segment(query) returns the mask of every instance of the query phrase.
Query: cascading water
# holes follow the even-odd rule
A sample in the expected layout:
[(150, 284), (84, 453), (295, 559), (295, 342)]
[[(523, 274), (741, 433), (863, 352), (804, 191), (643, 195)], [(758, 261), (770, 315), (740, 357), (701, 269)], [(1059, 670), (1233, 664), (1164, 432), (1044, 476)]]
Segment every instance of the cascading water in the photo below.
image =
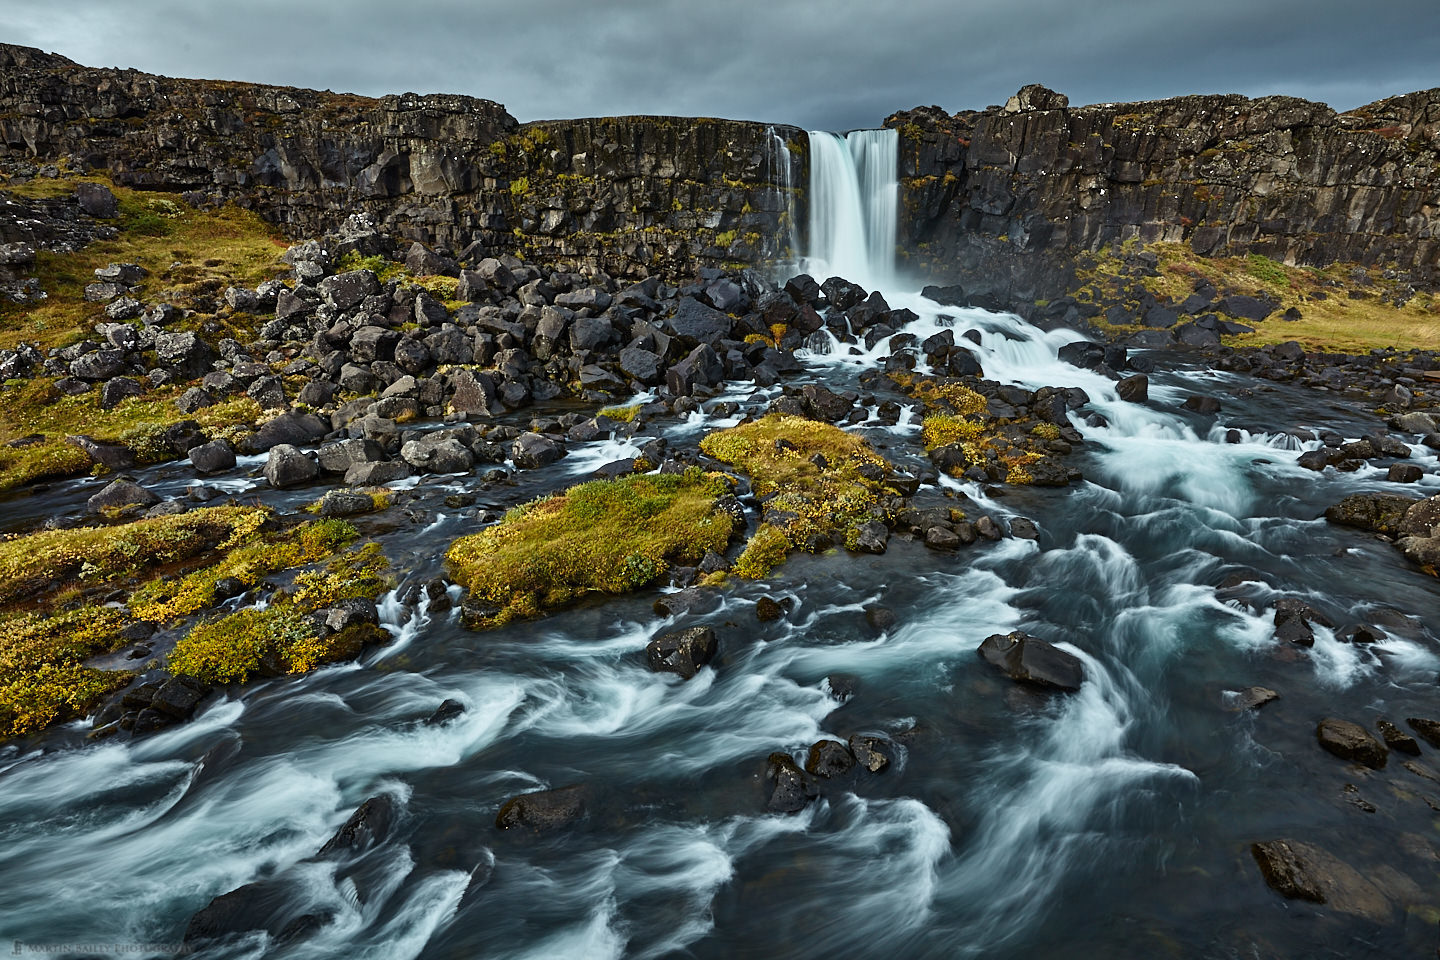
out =
[(821, 280), (838, 275), (868, 288), (887, 287), (893, 283), (896, 234), (898, 135), (894, 130), (855, 130), (843, 137), (823, 131), (810, 131), (809, 236), (804, 268)]
[[(1071, 333), (1039, 330), (1017, 317), (939, 305), (893, 284), (895, 134), (871, 130), (845, 138), (812, 133), (809, 269), (864, 284), (919, 317), (901, 332), (919, 337), (964, 330), (988, 378), (1028, 386), (1081, 386), (1108, 425), (1084, 425), (1086, 482), (1058, 492), (1013, 487), (1003, 499), (947, 476), (920, 491), (940, 506), (1035, 519), (1040, 534), (941, 554), (896, 537), (886, 555), (794, 555), (765, 582), (733, 581), (677, 621), (657, 617), (650, 594), (615, 598), (479, 637), (460, 628), (454, 611), (429, 616), (401, 601), (441, 571), (437, 558), (468, 521), (445, 499), (463, 491), (498, 509), (495, 491), (452, 476), (414, 481), (411, 522), (383, 534), (404, 580), (379, 611), (396, 644), (302, 678), (266, 681), (209, 701), (196, 721), (143, 739), (85, 744), (79, 726), (57, 731), (44, 749), (0, 748), (0, 942), (39, 946), (175, 942), (197, 909), (240, 886), (260, 893), (262, 931), (198, 950), (198, 957), (536, 958), (783, 957), (1412, 956), (1434, 949), (1433, 894), (1385, 891), (1405, 920), (1387, 927), (1282, 901), (1259, 882), (1247, 844), (1282, 835), (1321, 841), (1349, 861), (1429, 878), (1434, 872), (1433, 812), (1414, 796), (1428, 785), (1404, 769), (1358, 776), (1314, 745), (1316, 717), (1434, 714), (1435, 636), (1425, 623), (1386, 612), (1400, 582), (1411, 609), (1440, 609), (1440, 585), (1405, 568), (1393, 551), (1313, 520), (1325, 505), (1375, 479), (1376, 472), (1324, 477), (1296, 467), (1297, 441), (1283, 432), (1305, 414), (1357, 437), (1375, 422), (1288, 384), (1271, 384), (1235, 416), (1240, 443), (1226, 443), (1225, 426), (1176, 410), (1196, 373), (1163, 360), (1151, 380), (1152, 407), (1121, 401), (1111, 380), (1056, 359)], [(895, 749), (890, 769), (831, 789), (796, 817), (765, 814), (762, 758), (853, 734), (887, 736)], [(644, 422), (648, 435), (578, 444), (553, 470), (516, 474), (518, 503), (663, 438), (677, 447), (763, 407), (779, 390), (734, 382), (714, 403), (740, 406)], [(999, 679), (973, 653), (984, 636), (1018, 628), (1067, 646), (1087, 668), (1080, 693), (1045, 700)], [(1265, 602), (1284, 592), (1385, 623), (1381, 642), (1355, 647), (1321, 626), (1308, 655), (1276, 644)], [(593, 812), (580, 829), (534, 837), (494, 829), (496, 808), (515, 793), (578, 783), (593, 786)], [(658, 632), (705, 624), (721, 635), (721, 656), (688, 682), (646, 670), (644, 647)], [(837, 342), (802, 375), (840, 389), (881, 391), (858, 381), (890, 348)], [(316, 856), (363, 799), (387, 796), (399, 813), (370, 849)], [(903, 466), (921, 468), (918, 410), (853, 427)], [(1284, 691), (1263, 714), (1232, 712), (1227, 692), (1256, 684)], [(84, 501), (88, 480), (37, 493), (27, 511)], [(1215, 587), (1232, 575), (1259, 577), (1251, 606), (1226, 602)], [(257, 485), (245, 493), (294, 511), (308, 499)], [(1341, 791), (1350, 780), (1384, 813), (1365, 815)], [(444, 699), (465, 709), (446, 725), (423, 722)], [(756, 620), (760, 597), (786, 600), (780, 620)], [(882, 631), (865, 614), (878, 604), (899, 617)], [(163, 468), (136, 468), (147, 485), (168, 483)], [(1437, 458), (1417, 445), (1414, 459), (1433, 472)]]
[(769, 179), (777, 191), (775, 207), (783, 218), (780, 240), (783, 245), (777, 258), (783, 273), (797, 263), (800, 252), (798, 226), (796, 219), (793, 167), (793, 159), (788, 142), (772, 126), (767, 129), (770, 147), (767, 158)]

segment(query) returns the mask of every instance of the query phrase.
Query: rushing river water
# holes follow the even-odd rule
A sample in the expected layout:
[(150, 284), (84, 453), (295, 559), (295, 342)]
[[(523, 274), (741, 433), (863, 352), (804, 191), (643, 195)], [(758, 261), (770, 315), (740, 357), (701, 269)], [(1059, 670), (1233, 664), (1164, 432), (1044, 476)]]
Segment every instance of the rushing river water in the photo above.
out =
[[(957, 330), (979, 328), (986, 376), (1015, 384), (1083, 386), (1109, 426), (1085, 427), (1084, 482), (1060, 490), (1017, 488), (993, 498), (971, 483), (940, 481), (972, 510), (1035, 519), (1041, 535), (942, 553), (896, 538), (885, 555), (796, 555), (763, 583), (735, 583), (678, 623), (714, 625), (722, 642), (718, 660), (689, 682), (645, 669), (644, 644), (676, 624), (652, 612), (653, 593), (587, 605), (489, 634), (467, 633), (450, 614), (428, 618), (389, 595), (381, 611), (397, 641), (352, 663), (211, 698), (195, 721), (133, 742), (84, 743), (82, 723), (53, 732), (38, 746), (0, 748), (0, 945), (169, 943), (211, 898), (258, 879), (270, 881), (277, 913), (330, 915), (310, 937), (279, 945), (261, 936), (201, 951), (204, 957), (510, 958), (703, 957), (1392, 957), (1425, 955), (1436, 946), (1436, 813), (1419, 798), (1440, 788), (1405, 770), (1358, 771), (1317, 748), (1313, 726), (1329, 714), (1365, 722), (1436, 713), (1438, 586), (1386, 544), (1317, 519), (1327, 504), (1382, 483), (1378, 469), (1316, 475), (1293, 463), (1305, 445), (1284, 431), (1325, 425), (1353, 438), (1377, 423), (1330, 396), (1159, 361), (1148, 407), (1120, 402), (1111, 381), (1055, 360), (1070, 334), (1041, 332), (1012, 316), (945, 307)], [(1315, 841), (1375, 878), (1383, 875), (1395, 912), (1383, 925), (1281, 898), (1264, 887), (1247, 847), (1276, 836)], [(765, 813), (764, 757), (862, 731), (892, 737), (901, 755), (889, 770), (787, 817)], [(502, 505), (475, 477), (426, 477), (413, 488), (409, 519), (382, 538), (406, 585), (440, 574), (443, 550), (477, 521), (443, 504), (447, 493), (475, 489), (482, 508)], [(1035, 697), (996, 674), (974, 655), (983, 637), (1020, 627), (1082, 657), (1089, 679), (1073, 697)], [(507, 503), (559, 487), (659, 436), (683, 444), (730, 420), (700, 415), (645, 421), (636, 435), (575, 447), (570, 457), (503, 490)], [(598, 798), (579, 829), (534, 837), (494, 829), (497, 806), (517, 792), (590, 783)], [(1342, 644), (1323, 626), (1308, 652), (1272, 640), (1269, 599), (1296, 594), (1340, 620), (1377, 623), (1387, 638), (1369, 647)], [(309, 859), (363, 799), (391, 793), (402, 813), (386, 840), (354, 860)], [(843, 390), (878, 360), (844, 346), (808, 358), (806, 376)], [(7, 521), (73, 510), (99, 481), (79, 480), (5, 505)], [(918, 417), (856, 428), (901, 465), (919, 466)], [(317, 491), (271, 492), (245, 462), (229, 478), (233, 492), (294, 510)], [(891, 306), (915, 309), (920, 337), (939, 329), (941, 309), (913, 294), (886, 289)], [(1260, 713), (1231, 710), (1226, 694), (1258, 683), (1282, 694)], [(1197, 391), (1225, 400), (1219, 418), (1181, 413), (1178, 401)], [(785, 619), (758, 623), (753, 606), (762, 595), (794, 601)], [(420, 723), (446, 697), (461, 700), (466, 713), (443, 728)], [(190, 474), (173, 466), (141, 475), (157, 491), (182, 489)], [(1235, 573), (1253, 576), (1244, 606), (1216, 588)], [(876, 603), (898, 613), (885, 633), (868, 626), (863, 610)], [(1434, 455), (1416, 445), (1425, 494), (1437, 492)], [(774, 393), (736, 384), (728, 397), (760, 406)], [(1368, 814), (1349, 801), (1347, 782), (1378, 810)]]

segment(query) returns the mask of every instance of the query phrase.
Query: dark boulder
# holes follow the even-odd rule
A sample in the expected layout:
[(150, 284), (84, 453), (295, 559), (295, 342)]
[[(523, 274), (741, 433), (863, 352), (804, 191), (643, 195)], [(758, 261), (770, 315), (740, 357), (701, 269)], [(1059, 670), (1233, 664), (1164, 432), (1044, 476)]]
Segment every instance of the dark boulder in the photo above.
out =
[(1119, 381), (1116, 387), (1120, 399), (1135, 403), (1144, 403), (1148, 401), (1148, 377), (1143, 374), (1135, 374)]
[(1411, 717), (1406, 720), (1407, 724), (1427, 742), (1433, 748), (1440, 749), (1440, 721), (1425, 718)]
[(848, 743), (850, 751), (861, 768), (873, 774), (881, 772), (890, 765), (895, 748), (891, 742), (880, 737), (857, 734), (850, 737)]
[(1318, 724), (1316, 733), (1318, 741), (1323, 748), (1340, 758), (1360, 763), (1373, 769), (1382, 769), (1386, 764), (1389, 752), (1384, 745), (1359, 724), (1335, 718), (1325, 718)]
[(1016, 630), (1008, 635), (992, 635), (984, 640), (977, 651), (982, 659), (1006, 673), (1011, 679), (1044, 688), (1065, 691), (1079, 690), (1084, 678), (1083, 664), (1078, 658), (1045, 641)]
[(666, 322), (667, 329), (685, 343), (714, 345), (720, 340), (730, 336), (733, 320), (726, 314), (692, 297), (684, 297), (679, 300), (674, 313)]
[(280, 489), (296, 486), (313, 481), (319, 475), (319, 468), (313, 459), (293, 445), (282, 443), (270, 448), (264, 471), (264, 475), (271, 486)]
[(381, 794), (365, 800), (330, 839), (319, 850), (316, 856), (322, 858), (361, 852), (384, 840), (394, 822), (397, 813), (393, 797), (388, 794)]
[(427, 726), (442, 726), (466, 712), (466, 708), (460, 701), (453, 699), (445, 699), (423, 723)]
[(767, 809), (776, 813), (797, 813), (818, 795), (813, 782), (788, 754), (778, 752), (770, 755), (767, 761), (766, 777), (774, 786), (767, 801)]
[(115, 480), (87, 500), (87, 510), (91, 513), (100, 513), (107, 510), (117, 510), (132, 506), (148, 507), (162, 502), (159, 496), (135, 483), (127, 480)]
[(1397, 533), (1408, 511), (1418, 502), (1417, 498), (1383, 494), (1356, 494), (1345, 498), (1325, 511), (1325, 518), (1330, 522), (1392, 535)]
[(558, 461), (565, 455), (565, 449), (563, 445), (541, 434), (528, 431), (515, 439), (510, 446), (510, 457), (517, 467), (523, 469), (537, 469)]
[(830, 778), (842, 776), (854, 768), (857, 760), (849, 748), (844, 744), (834, 740), (825, 739), (816, 742), (809, 749), (804, 769), (807, 773), (824, 778)]
[(1415, 756), (1420, 755), (1421, 751), (1417, 741), (1393, 723), (1385, 719), (1378, 719), (1375, 726), (1379, 731), (1387, 748), (1390, 750)]
[(653, 672), (667, 672), (676, 674), (685, 679), (693, 678), (702, 666), (710, 662), (716, 654), (718, 646), (716, 634), (712, 628), (702, 626), (665, 634), (651, 641), (646, 648), (648, 667)]

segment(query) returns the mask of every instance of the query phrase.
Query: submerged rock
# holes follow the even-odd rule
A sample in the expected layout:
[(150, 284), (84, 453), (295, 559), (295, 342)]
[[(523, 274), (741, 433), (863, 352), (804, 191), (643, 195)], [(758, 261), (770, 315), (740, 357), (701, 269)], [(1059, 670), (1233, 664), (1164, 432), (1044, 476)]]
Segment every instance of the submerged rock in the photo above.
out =
[(1390, 904), (1378, 888), (1355, 869), (1314, 844), (1282, 839), (1251, 844), (1251, 851), (1267, 884), (1285, 897), (1329, 905), (1334, 909), (1377, 922), (1388, 920), (1391, 913)]
[(522, 827), (537, 833), (560, 829), (576, 822), (584, 816), (589, 790), (584, 784), (523, 794), (512, 798), (502, 805), (496, 817), (496, 826), (503, 831)]
[(381, 794), (365, 800), (330, 839), (318, 850), (317, 857), (324, 858), (347, 852), (358, 853), (370, 848), (384, 839), (392, 826), (396, 815), (394, 798), (388, 794)]

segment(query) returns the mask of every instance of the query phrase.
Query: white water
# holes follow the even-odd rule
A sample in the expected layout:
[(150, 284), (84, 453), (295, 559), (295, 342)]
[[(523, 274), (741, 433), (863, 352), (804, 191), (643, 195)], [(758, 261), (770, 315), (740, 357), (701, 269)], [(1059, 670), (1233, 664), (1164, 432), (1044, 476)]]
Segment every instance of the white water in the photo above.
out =
[(869, 289), (891, 286), (894, 278), (894, 255), (897, 225), (897, 133), (892, 130), (857, 130), (844, 137), (822, 131), (810, 131), (809, 246), (801, 265), (819, 281), (837, 275)]

